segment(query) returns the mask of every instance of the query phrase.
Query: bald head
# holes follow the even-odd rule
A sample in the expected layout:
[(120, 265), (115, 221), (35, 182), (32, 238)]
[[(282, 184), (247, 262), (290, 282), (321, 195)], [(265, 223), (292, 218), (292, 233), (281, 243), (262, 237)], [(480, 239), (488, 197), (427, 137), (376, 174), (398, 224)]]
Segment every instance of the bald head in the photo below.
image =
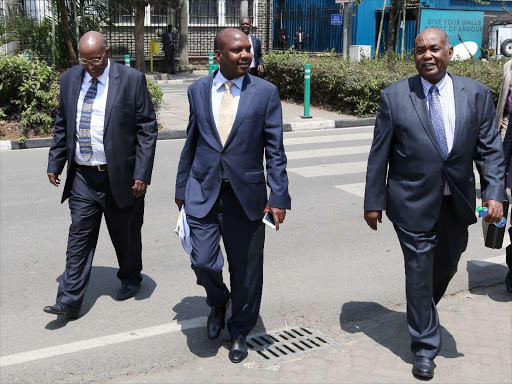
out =
[(419, 40), (423, 40), (426, 36), (432, 35), (430, 36), (435, 36), (443, 40), (445, 45), (445, 47), (449, 49), (451, 46), (450, 40), (448, 34), (444, 31), (438, 28), (432, 27), (424, 30), (416, 37), (415, 42), (415, 46)]
[(243, 40), (245, 43), (245, 40), (250, 43), (245, 33), (238, 29), (234, 28), (224, 28), (219, 31), (216, 35), (214, 42), (214, 50), (223, 50), (231, 41), (236, 40)]
[(101, 49), (103, 53), (107, 48), (107, 40), (105, 36), (98, 32), (94, 31), (90, 31), (83, 35), (79, 42), (79, 51), (83, 47), (87, 49), (96, 49), (94, 50)]
[(102, 75), (108, 64), (109, 49), (107, 46), (107, 40), (101, 33), (94, 31), (90, 31), (83, 35), (79, 42), (80, 63), (94, 79)]

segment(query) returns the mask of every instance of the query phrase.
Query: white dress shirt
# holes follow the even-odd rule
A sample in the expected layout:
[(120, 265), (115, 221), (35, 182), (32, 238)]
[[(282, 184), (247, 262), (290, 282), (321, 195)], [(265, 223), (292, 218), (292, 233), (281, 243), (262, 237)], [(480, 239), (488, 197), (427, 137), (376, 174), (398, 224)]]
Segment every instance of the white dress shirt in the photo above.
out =
[(92, 78), (86, 70), (81, 86), (79, 97), (77, 104), (76, 127), (76, 147), (74, 160), (78, 164), (92, 166), (107, 164), (103, 143), (104, 122), (109, 82), (110, 61), (109, 59), (108, 64), (103, 73), (98, 79), (97, 89), (97, 93), (92, 106), (90, 131), (93, 154), (89, 161), (86, 161), (80, 152), (79, 137), (79, 128), (82, 109), (85, 96), (92, 83)]
[[(225, 89), (224, 83), (228, 81), (222, 74), (219, 69), (213, 81), (212, 86), (212, 110), (216, 127), (218, 129), (220, 107), (223, 95), (224, 95)], [(234, 99), (233, 104), (233, 115), (235, 119), (238, 108), (244, 76), (237, 78), (230, 80), (234, 83), (231, 89), (231, 93)]]
[[(454, 95), (453, 82), (451, 77), (447, 72), (442, 80), (436, 84), (439, 91), (439, 95), (447, 143), (448, 153), (452, 149), (454, 140), (456, 123), (455, 98)], [(422, 84), (428, 109), (430, 109), (429, 95), (429, 91), (433, 84), (421, 77)], [(445, 185), (444, 194), (447, 195), (451, 194), (447, 182)]]
[(249, 41), (250, 41), (251, 45), (252, 61), (250, 65), (250, 68), (252, 68), (256, 67), (256, 64), (254, 52), (254, 49), (252, 37), (249, 33), (248, 37)]

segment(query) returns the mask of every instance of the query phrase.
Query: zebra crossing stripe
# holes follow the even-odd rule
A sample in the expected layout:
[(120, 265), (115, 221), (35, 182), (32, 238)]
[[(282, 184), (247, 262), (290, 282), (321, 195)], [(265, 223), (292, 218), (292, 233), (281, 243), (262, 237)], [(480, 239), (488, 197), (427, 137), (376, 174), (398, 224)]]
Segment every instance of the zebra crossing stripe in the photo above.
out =
[(284, 142), (286, 147), (294, 145), (323, 143), (340, 142), (373, 139), (373, 133), (369, 133), (353, 133), (336, 135), (318, 136), (313, 136), (293, 138), (285, 138)]
[(326, 157), (330, 157), (348, 155), (361, 154), (365, 154), (369, 153), (370, 146), (353, 146), (351, 147), (344, 147), (328, 148), (308, 150), (295, 151), (291, 151), (287, 152), (287, 156), (288, 160), (306, 159)]
[(364, 182), (362, 183), (347, 184), (341, 185), (336, 185), (335, 188), (339, 189), (352, 194), (358, 196), (362, 198), (364, 197), (365, 189), (365, 184)]
[(304, 177), (314, 177), (329, 176), (349, 174), (360, 173), (366, 172), (367, 166), (367, 161), (362, 161), (360, 162), (352, 162), (332, 164), (325, 164), (313, 166), (292, 168), (287, 169), (288, 172), (297, 174)]

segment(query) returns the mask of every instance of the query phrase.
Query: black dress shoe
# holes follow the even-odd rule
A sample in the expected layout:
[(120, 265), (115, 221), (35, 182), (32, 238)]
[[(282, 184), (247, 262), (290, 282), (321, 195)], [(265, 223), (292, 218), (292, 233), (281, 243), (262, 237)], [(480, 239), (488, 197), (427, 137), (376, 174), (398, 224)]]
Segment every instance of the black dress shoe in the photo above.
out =
[(225, 317), (227, 309), (230, 304), (229, 300), (225, 305), (219, 306), (212, 306), (210, 314), (207, 321), (207, 330), (208, 338), (212, 339), (216, 339), (224, 328), (225, 326)]
[(231, 362), (235, 363), (239, 363), (243, 361), (248, 355), (248, 350), (245, 337), (241, 337), (237, 339), (232, 339), (232, 344), (229, 353), (229, 358)]
[(78, 318), (79, 316), (80, 309), (72, 307), (64, 303), (56, 303), (55, 305), (51, 306), (47, 306), (43, 308), (44, 312), (56, 315), (61, 315), (73, 318)]
[(425, 357), (421, 356), (417, 356), (415, 359), (412, 370), (413, 375), (417, 378), (425, 380), (431, 380), (434, 376), (434, 371), (435, 365), (432, 359)]
[(134, 285), (136, 284), (132, 284), (128, 283), (126, 284), (122, 284), (122, 285), (117, 294), (117, 299), (120, 300), (125, 300), (129, 298), (134, 297), (138, 291), (140, 287), (140, 284)]
[(510, 293), (512, 293), (512, 272), (509, 271), (507, 274), (505, 281), (506, 290)]

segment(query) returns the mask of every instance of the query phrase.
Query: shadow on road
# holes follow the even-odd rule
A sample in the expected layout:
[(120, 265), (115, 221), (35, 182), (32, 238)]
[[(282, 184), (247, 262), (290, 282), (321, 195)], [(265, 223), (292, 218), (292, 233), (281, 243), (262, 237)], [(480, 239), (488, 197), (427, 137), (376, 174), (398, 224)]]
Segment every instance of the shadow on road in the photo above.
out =
[[(80, 313), (80, 317), (85, 316), (90, 310), (101, 296), (109, 296), (116, 301), (117, 292), (121, 285), (120, 281), (117, 277), (118, 268), (97, 266), (93, 266), (91, 272), (90, 278), (85, 296)], [(157, 285), (153, 279), (142, 273), (142, 279), (141, 288), (134, 298), (136, 300), (144, 300), (150, 297), (153, 293)], [(66, 326), (69, 321), (77, 321), (64, 316), (57, 316), (57, 318), (47, 324), (45, 328), (49, 330), (55, 330)], [(62, 275), (57, 278), (58, 282)]]
[[(230, 348), (230, 337), (226, 327), (220, 335), (218, 339), (212, 340), (207, 337), (206, 327), (197, 328), (183, 329), (182, 332), (186, 337), (189, 350), (198, 357), (205, 358), (216, 356), (221, 347), (228, 349)], [(205, 297), (194, 296), (182, 298), (182, 301), (174, 306), (173, 310), (176, 314), (174, 319), (179, 322), (188, 320), (199, 317), (208, 317), (210, 312), (210, 308), (206, 303)], [(251, 334), (258, 333), (263, 333), (267, 331), (260, 316), (256, 325)], [(231, 311), (229, 308), (226, 317), (226, 324), (231, 315)]]
[[(375, 302), (348, 302), (343, 305), (340, 317), (340, 326), (343, 331), (353, 334), (361, 332), (379, 344), (390, 350), (394, 354), (402, 359), (405, 363), (413, 363), (414, 357), (410, 349), (410, 338), (407, 325), (406, 313), (391, 310)], [(454, 338), (442, 325), (441, 327), (443, 346), (440, 355), (446, 358), (454, 358), (465, 355), (458, 352)]]
[[(507, 292), (504, 284), (505, 278), (509, 270), (508, 266), (501, 264), (489, 263), (482, 261), (467, 261), (468, 283), (468, 288), (472, 294), (488, 296), (491, 299), (498, 302), (512, 302), (512, 294)], [(502, 290), (493, 289), (496, 284), (502, 284)]]

